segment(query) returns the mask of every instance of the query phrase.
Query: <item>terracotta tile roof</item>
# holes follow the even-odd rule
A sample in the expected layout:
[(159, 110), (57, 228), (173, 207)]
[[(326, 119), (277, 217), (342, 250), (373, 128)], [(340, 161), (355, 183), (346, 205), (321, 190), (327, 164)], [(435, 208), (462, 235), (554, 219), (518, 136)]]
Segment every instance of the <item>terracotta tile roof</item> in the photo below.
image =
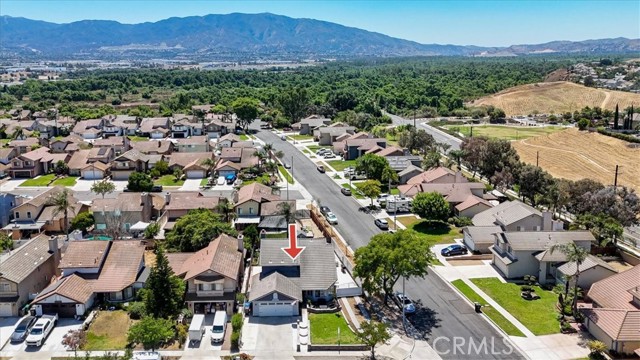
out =
[(74, 153), (68, 163), (68, 167), (73, 170), (77, 169), (81, 169), (85, 167), (87, 165), (87, 161), (89, 157), (91, 150), (79, 150), (75, 152)]
[(86, 303), (94, 293), (93, 289), (91, 286), (90, 282), (75, 274), (60, 279), (40, 292), (33, 302), (37, 303), (53, 295), (59, 295), (79, 303)]
[(295, 212), (296, 206), (296, 200), (277, 200), (263, 203), (260, 208), (260, 215), (262, 216), (277, 215), (280, 210), (279, 205), (283, 203), (289, 203)]
[(478, 197), (474, 195), (469, 195), (466, 200), (465, 200), (461, 203), (455, 206), (455, 208), (459, 211), (463, 211), (469, 208), (478, 204), (483, 204), (489, 207), (494, 207), (491, 203), (484, 199)]
[(202, 163), (205, 159), (210, 158), (214, 158), (213, 153), (209, 152), (197, 152), (179, 153), (175, 152), (170, 155), (168, 163), (169, 167), (176, 166), (183, 168), (190, 164), (190, 163), (195, 162)]
[(187, 210), (203, 208), (204, 209), (215, 209), (219, 203), (221, 198), (219, 197), (205, 197), (199, 192), (174, 191), (170, 195), (170, 200), (164, 209), (169, 210)]
[[(190, 257), (183, 262), (179, 270), (174, 269), (175, 274), (183, 274), (186, 280), (193, 278), (209, 270), (213, 271), (230, 279), (238, 280), (240, 267), (242, 262), (242, 252), (238, 250), (238, 239), (224, 234), (211, 241), (208, 246), (194, 253), (190, 254)], [(183, 257), (174, 257), (173, 261), (176, 263)]]
[(376, 155), (383, 156), (383, 157), (388, 156), (395, 155), (399, 156), (404, 155), (404, 151), (402, 148), (395, 146), (391, 146), (386, 148), (385, 148), (376, 153)]
[(108, 241), (88, 240), (84, 241), (74, 241), (70, 242), (62, 256), (60, 263), (58, 267), (62, 269), (69, 268), (98, 268), (101, 266), (103, 259), (107, 252), (110, 242)]
[(19, 147), (24, 146), (31, 147), (37, 145), (39, 145), (39, 138), (29, 137), (23, 140), (13, 140), (7, 145), (10, 147)]
[(542, 217), (542, 213), (538, 210), (530, 206), (519, 201), (506, 201), (492, 208), (482, 212), (473, 217), (472, 222), (477, 226), (486, 226), (497, 225), (499, 221), (501, 223), (506, 222), (507, 225), (528, 216), (533, 215), (540, 217)]
[(169, 118), (161, 118), (146, 118), (142, 119), (140, 126), (140, 133), (149, 133), (157, 129), (162, 129), (167, 130), (170, 126), (169, 122)]
[(596, 325), (610, 337), (615, 341), (636, 342), (640, 341), (640, 310), (627, 310), (619, 309), (597, 308), (582, 309), (582, 311), (590, 321)]
[(594, 283), (591, 287), (587, 295), (592, 300), (601, 307), (610, 308), (636, 310), (640, 309), (632, 303), (633, 297), (629, 290), (640, 287), (640, 265), (637, 265), (628, 270), (609, 277)]
[(35, 150), (20, 155), (20, 157), (22, 157), (32, 161), (38, 161), (48, 156), (49, 154), (49, 148), (45, 147), (42, 147)]
[(261, 203), (266, 200), (269, 201), (280, 200), (279, 196), (272, 193), (272, 189), (265, 185), (255, 182), (248, 185), (246, 185), (240, 188), (237, 193), (237, 200), (236, 205), (239, 205), (251, 200)]
[(242, 168), (240, 164), (229, 161), (219, 161), (215, 168), (215, 170), (219, 170), (227, 166), (231, 167), (236, 170), (241, 170)]
[(300, 301), (302, 300), (302, 290), (296, 283), (285, 276), (277, 272), (274, 272), (262, 278), (262, 274), (257, 274), (252, 277), (251, 282), (251, 286), (249, 294), (249, 301), (254, 301), (274, 292), (285, 295), (290, 298)]
[(49, 253), (49, 236), (42, 234), (30, 240), (24, 245), (14, 251), (0, 263), (1, 273), (1, 277), (18, 284), (26, 278), (36, 269), (48, 260), (53, 254)]
[(103, 266), (100, 271), (98, 278), (94, 280), (89, 280), (91, 285), (95, 292), (111, 292), (120, 291), (134, 283), (136, 281), (140, 267), (143, 261), (145, 247), (139, 241), (115, 240), (112, 243)]
[(190, 136), (192, 137), (185, 138), (181, 138), (173, 139), (174, 142), (179, 145), (194, 145), (208, 144), (209, 140), (207, 136)]
[[(580, 271), (581, 273), (589, 269), (597, 267), (601, 267), (608, 270), (612, 273), (617, 273), (617, 270), (612, 267), (607, 263), (596, 256), (589, 254), (585, 260), (580, 266)], [(566, 262), (557, 268), (559, 271), (568, 276), (574, 276), (576, 273), (576, 262)]]
[(125, 192), (118, 194), (117, 198), (104, 198), (106, 199), (98, 198), (94, 199), (92, 203), (92, 212), (98, 212), (104, 211), (111, 212), (116, 210), (125, 211), (142, 211), (143, 207), (141, 193)]
[(88, 168), (95, 169), (93, 168), (103, 171), (105, 171), (110, 168), (110, 165), (109, 164), (105, 164), (100, 161), (96, 161), (96, 162), (86, 164), (85, 166), (81, 168), (81, 170), (88, 169), (90, 169)]
[[(440, 177), (451, 175), (455, 176), (456, 173), (454, 171), (444, 167), (440, 167), (431, 169), (408, 180), (407, 183), (408, 184), (430, 183), (437, 179), (442, 178)], [(466, 179), (462, 182), (467, 182)]]
[(422, 183), (420, 184), (410, 184), (397, 186), (400, 192), (406, 196), (412, 197), (421, 192), (429, 193), (430, 192), (436, 192), (442, 195), (450, 203), (460, 203), (465, 201), (472, 194), (471, 189), (484, 189), (484, 184), (480, 183)]
[[(60, 220), (64, 218), (64, 212), (61, 211), (56, 214), (56, 210), (54, 206), (45, 206), (37, 217), (37, 221), (49, 221)], [(73, 205), (68, 211), (68, 217), (70, 222), (81, 212), (82, 208), (87, 206), (77, 201), (72, 195), (69, 195), (69, 202)]]
[(226, 140), (228, 140), (232, 142), (236, 142), (241, 140), (239, 136), (232, 133), (230, 133), (220, 137), (219, 142)]
[(221, 153), (219, 157), (222, 159), (228, 160), (232, 159), (241, 158), (242, 154), (242, 148), (230, 147), (228, 148), (223, 148), (221, 149)]
[[(63, 187), (57, 186), (56, 187), (50, 188), (41, 193), (37, 195), (31, 199), (15, 207), (14, 209), (17, 209), (22, 206), (29, 204), (36, 207), (40, 207), (46, 205), (49, 201), (51, 197), (62, 191)], [(71, 192), (68, 193), (71, 195)], [(75, 199), (72, 200), (75, 201)]]
[(114, 161), (136, 161), (140, 160), (145, 162), (148, 161), (148, 157), (144, 154), (137, 150), (133, 149), (132, 149), (115, 158)]
[(173, 143), (168, 140), (161, 140), (157, 141), (140, 141), (131, 143), (133, 149), (137, 150), (142, 153), (146, 154), (153, 153), (158, 153), (163, 154), (170, 153), (173, 147)]
[(253, 141), (236, 141), (238, 142), (234, 142), (232, 145), (233, 148), (253, 148), (255, 145)]
[(111, 136), (111, 137), (104, 139), (96, 139), (93, 143), (94, 147), (113, 146), (120, 146), (124, 145), (124, 137), (120, 136)]

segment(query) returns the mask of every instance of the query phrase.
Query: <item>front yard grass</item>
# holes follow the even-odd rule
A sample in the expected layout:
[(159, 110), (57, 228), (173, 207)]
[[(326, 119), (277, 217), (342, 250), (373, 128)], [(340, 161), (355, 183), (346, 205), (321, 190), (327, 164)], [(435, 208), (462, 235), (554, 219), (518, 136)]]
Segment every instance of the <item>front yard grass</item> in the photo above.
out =
[(290, 184), (294, 184), (294, 182), (293, 178), (289, 172), (285, 169), (283, 165), (278, 165), (278, 168), (280, 173), (285, 180)]
[(326, 162), (337, 171), (339, 172), (344, 171), (345, 168), (350, 167), (350, 166), (355, 167), (356, 163), (356, 160), (331, 160)]
[(398, 188), (392, 188), (389, 193), (389, 194), (394, 195), (400, 195), (400, 192)]
[(397, 221), (404, 225), (404, 226), (408, 228), (413, 224), (421, 220), (414, 216), (399, 216), (401, 217), (397, 217)]
[(480, 278), (470, 280), (505, 309), (536, 335), (543, 335), (560, 333), (560, 326), (557, 317), (556, 304), (558, 300), (558, 296), (554, 293), (550, 291), (546, 291), (534, 285), (535, 293), (539, 295), (541, 299), (528, 301), (522, 298), (520, 294), (521, 293), (520, 286), (513, 283), (503, 283), (494, 278)]
[(55, 174), (46, 174), (48, 175), (43, 175), (38, 177), (29, 179), (23, 182), (20, 186), (21, 187), (40, 187), (47, 186), (53, 181), (56, 176)]
[(332, 148), (332, 146), (328, 146), (314, 145), (308, 145), (307, 148), (310, 151), (314, 153), (316, 153), (319, 149), (323, 148), (330, 149)]
[(338, 344), (338, 328), (340, 328), (340, 344), (358, 344), (359, 342), (352, 330), (349, 328), (347, 323), (341, 313), (331, 313), (329, 314), (309, 314), (310, 332), (310, 340), (312, 344)]
[[(497, 325), (510, 336), (517, 336), (524, 337), (524, 334), (520, 330), (493, 307), (487, 307), (483, 306), (482, 311), (487, 316)], [(459, 279), (451, 282), (459, 290), (473, 303), (479, 303), (486, 306), (486, 301), (464, 282)]]
[(455, 243), (454, 239), (462, 236), (458, 228), (452, 227), (445, 223), (435, 224), (427, 220), (413, 223), (407, 227), (416, 231), (425, 239), (431, 242), (433, 245), (438, 244), (446, 244)]
[(77, 181), (78, 177), (76, 176), (66, 176), (66, 177), (55, 180), (52, 184), (54, 186), (61, 186), (70, 187), (75, 185)]
[(287, 238), (287, 232), (278, 232), (276, 233), (266, 233), (265, 236), (266, 239), (283, 239)]
[(300, 141), (311, 140), (313, 139), (313, 136), (311, 135), (303, 135), (298, 134), (294, 135), (291, 135), (288, 137), (294, 140)]
[(148, 141), (151, 140), (147, 137), (137, 136), (128, 136), (130, 140), (130, 141), (135, 142)]
[(124, 350), (127, 344), (127, 333), (132, 322), (126, 312), (122, 310), (116, 311), (101, 311), (91, 325), (87, 332), (87, 342), (81, 350), (88, 351)]
[(342, 183), (342, 187), (350, 189), (352, 193), (352, 197), (353, 196), (357, 199), (363, 199), (365, 198), (356, 187), (352, 186), (348, 183), (344, 183), (343, 185)]
[(200, 183), (200, 186), (203, 187), (207, 185), (210, 177), (206, 177), (202, 179)]
[[(186, 180), (180, 179), (177, 181), (175, 181), (175, 177), (173, 175), (169, 174), (170, 175), (165, 175), (153, 181), (155, 185), (168, 186), (182, 186)], [(205, 180), (207, 179), (202, 179)]]

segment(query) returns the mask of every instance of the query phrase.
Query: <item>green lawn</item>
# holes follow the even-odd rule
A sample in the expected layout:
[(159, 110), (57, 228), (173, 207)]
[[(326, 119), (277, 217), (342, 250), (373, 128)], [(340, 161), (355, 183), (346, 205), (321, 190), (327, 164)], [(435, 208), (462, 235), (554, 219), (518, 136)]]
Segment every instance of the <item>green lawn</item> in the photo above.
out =
[(287, 232), (279, 232), (277, 233), (266, 233), (265, 236), (266, 239), (283, 239), (287, 238)]
[(242, 134), (239, 136), (242, 141), (246, 141), (250, 140), (250, 137), (249, 136), (245, 134)]
[(247, 185), (256, 182), (264, 183), (268, 183), (270, 179), (270, 175), (267, 173), (265, 173), (260, 176), (253, 179), (245, 180), (244, 179), (242, 185)]
[(389, 193), (392, 195), (400, 195), (400, 192), (398, 188), (392, 188)]
[(433, 226), (429, 221), (423, 220), (422, 221), (413, 223), (408, 227), (416, 231), (433, 244), (445, 244), (454, 243), (454, 238), (461, 238), (462, 236), (458, 229), (445, 224)]
[(200, 183), (200, 186), (206, 186), (208, 184), (209, 178), (210, 177), (206, 177), (202, 179)]
[[(516, 126), (486, 125), (481, 125), (479, 126), (473, 126), (473, 136), (486, 136), (492, 138), (497, 138), (509, 140), (518, 140), (545, 135), (564, 130), (566, 128), (556, 126), (538, 127)], [(470, 125), (449, 125), (444, 127), (450, 131), (462, 133), (466, 137), (470, 136)]]
[(127, 331), (132, 322), (126, 312), (121, 309), (116, 311), (101, 311), (89, 328), (87, 332), (87, 341), (81, 350), (88, 351), (124, 350), (127, 344)]
[(175, 177), (173, 175), (169, 174), (170, 175), (165, 175), (153, 181), (155, 185), (168, 186), (181, 186), (186, 182), (182, 179), (175, 181)]
[(308, 150), (306, 149), (303, 149), (302, 152), (306, 154), (310, 154), (309, 155), (312, 153)]
[(324, 148), (332, 148), (332, 146), (328, 146), (312, 145), (308, 145), (307, 147), (309, 151), (313, 152), (314, 153), (318, 151), (319, 149)]
[(520, 296), (520, 286), (512, 283), (501, 283), (498, 279), (492, 278), (481, 278), (470, 280), (489, 296), (509, 312), (532, 332), (536, 335), (543, 335), (559, 333), (560, 329), (559, 322), (557, 318), (556, 304), (558, 300), (558, 296), (554, 292), (542, 290), (540, 287), (534, 287), (536, 292), (541, 299), (528, 301), (524, 299)]
[(288, 137), (294, 140), (300, 141), (311, 140), (313, 139), (313, 136), (311, 135), (303, 135), (298, 134), (294, 135), (291, 135)]
[[(486, 315), (504, 331), (511, 336), (517, 336), (524, 337), (524, 334), (500, 313), (492, 307), (483, 306), (482, 312)], [(473, 303), (477, 302), (483, 305), (486, 305), (486, 301), (465, 283), (461, 280), (456, 280), (451, 283), (459, 290)]]
[(46, 174), (48, 175), (43, 175), (35, 178), (29, 179), (24, 182), (19, 186), (23, 187), (38, 187), (47, 186), (52, 182), (55, 177), (55, 174)]
[(328, 164), (337, 171), (341, 172), (342, 171), (346, 168), (352, 166), (350, 167), (355, 167), (356, 163), (356, 160), (330, 160), (332, 161), (327, 161)]
[(404, 225), (404, 226), (408, 228), (413, 224), (421, 220), (414, 216), (400, 216), (402, 217), (397, 217), (397, 221)]
[(75, 185), (77, 181), (78, 177), (74, 176), (66, 176), (66, 177), (55, 180), (52, 184), (54, 186), (63, 186), (70, 187)]
[(285, 170), (283, 165), (278, 165), (278, 168), (280, 173), (285, 180), (290, 184), (294, 184), (294, 182), (293, 178), (286, 168)]
[(342, 187), (350, 189), (352, 192), (352, 196), (353, 196), (358, 199), (363, 199), (365, 198), (359, 191), (356, 187), (352, 186), (348, 183), (344, 183), (343, 185), (342, 183)]
[(338, 338), (337, 329), (340, 328), (340, 344), (358, 344), (359, 342), (355, 335), (348, 326), (347, 322), (343, 317), (341, 313), (332, 313), (330, 314), (309, 314), (310, 332), (310, 342), (313, 344), (338, 344)]
[(130, 141), (135, 142), (148, 141), (151, 140), (147, 137), (137, 136), (128, 136), (130, 140)]

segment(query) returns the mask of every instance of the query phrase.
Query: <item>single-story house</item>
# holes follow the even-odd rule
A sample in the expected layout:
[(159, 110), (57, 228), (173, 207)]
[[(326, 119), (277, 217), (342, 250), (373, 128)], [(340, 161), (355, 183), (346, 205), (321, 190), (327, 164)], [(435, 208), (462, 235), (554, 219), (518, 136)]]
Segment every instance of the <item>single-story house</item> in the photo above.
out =
[[(578, 286), (582, 289), (589, 289), (592, 285), (594, 283), (609, 277), (618, 273), (618, 271), (606, 262), (595, 256), (590, 254), (579, 266), (580, 272)], [(575, 276), (577, 271), (576, 262), (567, 262), (558, 267), (558, 273), (557, 282), (561, 283), (565, 283), (567, 279), (571, 279), (571, 284), (575, 284)]]

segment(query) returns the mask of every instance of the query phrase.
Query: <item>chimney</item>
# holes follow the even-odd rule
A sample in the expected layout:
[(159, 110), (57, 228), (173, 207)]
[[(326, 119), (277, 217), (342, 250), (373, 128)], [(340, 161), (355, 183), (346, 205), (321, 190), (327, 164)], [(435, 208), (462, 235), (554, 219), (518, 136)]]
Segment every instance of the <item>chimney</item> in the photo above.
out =
[(165, 191), (165, 202), (167, 205), (170, 204), (171, 198), (171, 193), (167, 191), (166, 193)]
[(50, 236), (49, 241), (48, 239), (49, 249), (49, 253), (54, 254), (58, 251), (58, 247), (57, 240), (56, 236)]
[(244, 238), (243, 234), (239, 234), (237, 238), (237, 242), (238, 248), (239, 251), (243, 252), (244, 248)]
[(49, 253), (53, 254), (54, 258), (54, 265), (56, 277), (61, 275), (59, 267), (58, 267), (60, 263), (61, 259), (61, 254), (59, 250), (58, 245), (57, 237), (55, 236), (51, 236), (48, 241)]
[(544, 211), (543, 213), (542, 211), (542, 216), (543, 220), (542, 225), (542, 230), (545, 231), (551, 231), (553, 230), (552, 225), (552, 213), (548, 211)]
[(141, 204), (143, 208), (142, 213), (142, 217), (141, 221), (147, 222), (150, 221), (152, 214), (152, 201), (151, 197), (149, 193), (144, 192), (142, 193), (141, 194)]

